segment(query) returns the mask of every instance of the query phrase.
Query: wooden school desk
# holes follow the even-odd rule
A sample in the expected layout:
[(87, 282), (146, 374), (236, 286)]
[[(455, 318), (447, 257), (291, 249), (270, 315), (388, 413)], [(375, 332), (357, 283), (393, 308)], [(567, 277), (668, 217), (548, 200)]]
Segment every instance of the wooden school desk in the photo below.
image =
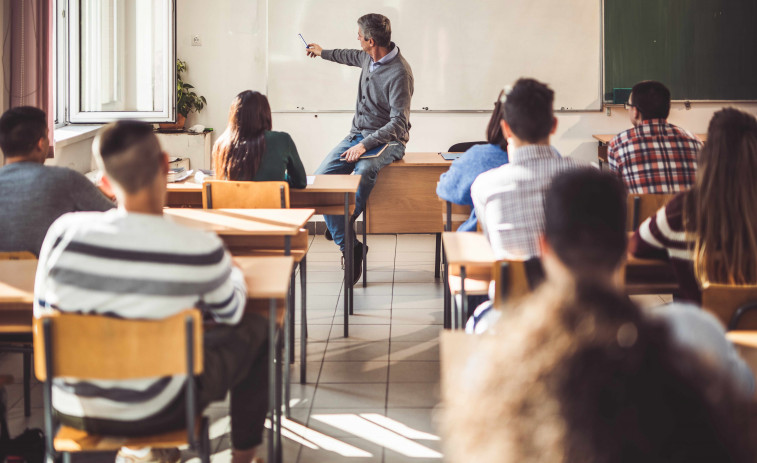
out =
[[(272, 412), (272, 421), (279, 423), (275, 433), (279, 454), (281, 449), (280, 423), (281, 403), (281, 372), (276, 369), (276, 365), (282, 366), (281, 343), (276, 342), (277, 327), (281, 328), (287, 315), (285, 302), (289, 290), (290, 276), (293, 266), (293, 258), (289, 256), (275, 256), (273, 257), (241, 257), (235, 258), (242, 270), (247, 284), (247, 309), (269, 318), (269, 400)], [(34, 296), (34, 283), (37, 264), (37, 260), (9, 260), (0, 262), (0, 326), (3, 334), (10, 331), (20, 334), (31, 334)], [(287, 329), (277, 330), (286, 336)], [(285, 368), (284, 375), (289, 377)]]
[[(609, 143), (617, 134), (595, 134), (591, 136), (598, 141), (598, 150), (597, 154), (598, 162), (600, 169), (602, 169), (604, 163), (608, 163), (607, 152), (607, 146)], [(707, 134), (696, 134), (695, 136), (700, 139), (704, 143), (707, 139)]]
[[(345, 215), (345, 227), (347, 235), (345, 239), (347, 255), (352, 255), (352, 244), (354, 240), (353, 227), (349, 226), (348, 220), (354, 210), (356, 193), (360, 180), (360, 176), (354, 175), (312, 175), (313, 181), (303, 189), (290, 189), (290, 208), (314, 208), (316, 214)], [(202, 184), (185, 182), (181, 183), (168, 183), (167, 205), (171, 207), (202, 207)], [(348, 316), (353, 312), (352, 259), (346, 259), (344, 273), (345, 277), (344, 328), (344, 336), (348, 338)], [(366, 262), (365, 257), (366, 248), (363, 247), (364, 261), (363, 276), (365, 285)]]

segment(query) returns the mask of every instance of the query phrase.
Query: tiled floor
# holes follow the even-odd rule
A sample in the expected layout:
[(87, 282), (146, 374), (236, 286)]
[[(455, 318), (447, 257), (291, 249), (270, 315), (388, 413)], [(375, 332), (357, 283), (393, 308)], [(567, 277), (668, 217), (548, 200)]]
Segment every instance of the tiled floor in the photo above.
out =
[[(355, 288), (355, 314), (350, 317), (350, 336), (346, 339), (342, 336), (343, 276), (337, 247), (320, 236), (313, 237), (308, 255), (308, 326), (307, 385), (299, 385), (299, 363), (293, 366), (292, 405), (292, 421), (285, 421), (284, 462), (440, 462), (442, 458), (440, 441), (434, 423), (434, 411), (439, 395), (439, 357), (438, 334), (441, 329), (443, 297), (441, 283), (435, 280), (433, 270), (435, 237), (431, 235), (370, 235), (368, 239), (368, 285), (365, 289), (360, 282)], [(26, 427), (43, 427), (42, 414), (41, 386), (35, 383), (32, 416), (26, 420), (23, 415), (21, 354), (0, 354), (0, 372), (11, 372), (19, 382), (8, 387), (9, 422), (11, 434), (16, 435)], [(225, 403), (211, 405), (208, 411), (213, 420), (211, 435), (215, 449), (212, 461), (219, 463), (230, 461), (229, 420)], [(98, 454), (87, 461), (112, 461), (112, 455)], [(296, 350), (299, 362), (299, 327)], [(192, 459), (193, 455), (185, 454), (185, 459)]]
[[(441, 462), (441, 443), (433, 421), (439, 395), (439, 354), (438, 335), (441, 328), (443, 298), (441, 282), (435, 280), (433, 270), (435, 239), (433, 235), (373, 235), (368, 237), (368, 287), (355, 287), (355, 314), (350, 317), (350, 338), (342, 337), (343, 274), (339, 267), (340, 255), (335, 245), (321, 236), (313, 237), (308, 255), (308, 310), (309, 332), (306, 385), (299, 385), (299, 362), (293, 368), (292, 403), (292, 420), (285, 422), (284, 462)], [(11, 435), (16, 435), (26, 427), (42, 427), (42, 387), (35, 383), (33, 390), (33, 413), (29, 419), (24, 418), (21, 379), (21, 356), (17, 354), (0, 355), (0, 371), (13, 373), (18, 383), (7, 387)], [(215, 448), (213, 463), (230, 462), (229, 420), (226, 403), (211, 405), (207, 412), (213, 419), (211, 434)], [(640, 305), (647, 306), (668, 302), (670, 298), (657, 296), (633, 296)], [(113, 455), (92, 455), (87, 461), (113, 461)], [(299, 328), (295, 353), (299, 361)], [(185, 452), (184, 459), (195, 459)]]

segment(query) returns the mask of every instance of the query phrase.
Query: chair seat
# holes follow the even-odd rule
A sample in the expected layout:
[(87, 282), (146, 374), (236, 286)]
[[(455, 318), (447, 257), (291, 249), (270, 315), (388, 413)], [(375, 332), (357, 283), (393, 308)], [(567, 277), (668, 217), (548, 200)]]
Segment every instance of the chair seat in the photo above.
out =
[[(184, 429), (143, 437), (125, 437), (90, 434), (85, 431), (62, 425), (54, 440), (54, 446), (57, 451), (64, 452), (99, 451), (118, 450), (124, 446), (135, 448), (149, 447), (164, 448), (180, 447), (188, 444), (186, 430)], [(202, 417), (197, 417), (196, 435), (200, 435)]]
[[(488, 294), (489, 285), (491, 280), (489, 279), (483, 279), (465, 278), (465, 290), (467, 295), (484, 295)], [(452, 275), (449, 278), (449, 285), (451, 294), (457, 294), (461, 292), (461, 277)]]

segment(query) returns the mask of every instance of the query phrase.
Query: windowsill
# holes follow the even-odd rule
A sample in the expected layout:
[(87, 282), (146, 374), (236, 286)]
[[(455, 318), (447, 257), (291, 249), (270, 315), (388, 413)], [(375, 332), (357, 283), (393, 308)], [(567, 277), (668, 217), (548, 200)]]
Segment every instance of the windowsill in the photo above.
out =
[(67, 125), (54, 129), (54, 147), (59, 148), (87, 139), (94, 138), (96, 133), (102, 126), (101, 124), (93, 125), (75, 125)]

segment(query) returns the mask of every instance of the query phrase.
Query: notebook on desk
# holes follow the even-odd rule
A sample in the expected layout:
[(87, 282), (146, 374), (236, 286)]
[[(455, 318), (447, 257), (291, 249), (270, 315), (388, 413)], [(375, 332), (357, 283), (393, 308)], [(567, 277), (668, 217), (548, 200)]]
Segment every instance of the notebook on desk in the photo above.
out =
[(440, 152), (439, 154), (442, 156), (444, 160), (453, 161), (457, 159), (465, 153), (459, 152)]

